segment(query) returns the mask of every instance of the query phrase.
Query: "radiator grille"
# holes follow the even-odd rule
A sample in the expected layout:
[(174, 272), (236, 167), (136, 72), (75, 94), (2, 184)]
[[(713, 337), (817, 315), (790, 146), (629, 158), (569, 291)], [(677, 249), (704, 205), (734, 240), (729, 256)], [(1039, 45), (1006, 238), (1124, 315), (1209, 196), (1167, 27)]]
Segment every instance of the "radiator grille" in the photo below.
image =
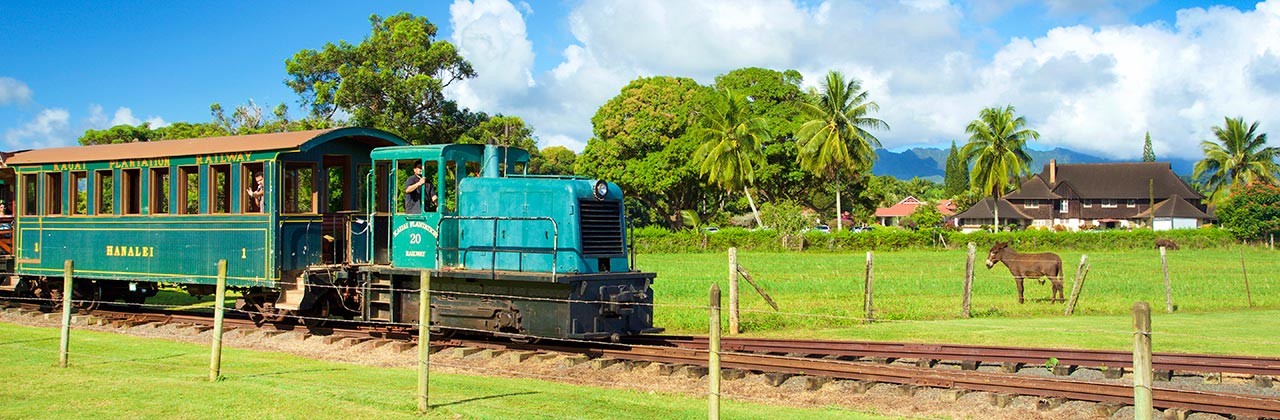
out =
[(584, 200), (579, 202), (580, 206), (579, 219), (581, 230), (583, 256), (590, 257), (624, 255), (624, 241), (622, 225), (621, 205), (620, 201), (604, 201)]

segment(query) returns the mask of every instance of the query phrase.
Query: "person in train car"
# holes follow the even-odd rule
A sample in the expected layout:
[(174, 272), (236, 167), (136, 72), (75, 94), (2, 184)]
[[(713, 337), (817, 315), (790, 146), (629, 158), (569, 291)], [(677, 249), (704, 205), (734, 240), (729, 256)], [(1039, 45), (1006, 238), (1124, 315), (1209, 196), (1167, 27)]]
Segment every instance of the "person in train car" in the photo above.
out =
[(405, 179), (405, 206), (406, 214), (418, 214), (422, 213), (422, 198), (424, 195), (430, 197), (432, 208), (437, 200), (436, 192), (433, 186), (427, 183), (427, 179), (422, 176), (423, 166), (421, 162), (416, 162), (412, 170), (413, 174)]
[(253, 176), (254, 182), (254, 186), (246, 189), (246, 192), (250, 198), (250, 212), (263, 212), (263, 201), (265, 193), (264, 180), (264, 176), (262, 172), (255, 172)]

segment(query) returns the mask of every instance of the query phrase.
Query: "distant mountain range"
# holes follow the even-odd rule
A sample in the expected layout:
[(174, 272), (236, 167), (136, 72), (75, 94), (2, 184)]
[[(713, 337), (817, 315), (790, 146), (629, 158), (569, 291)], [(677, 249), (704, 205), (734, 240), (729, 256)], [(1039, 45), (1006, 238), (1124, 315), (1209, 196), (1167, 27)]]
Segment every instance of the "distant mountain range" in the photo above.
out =
[[(942, 182), (945, 176), (946, 159), (951, 149), (929, 148), (912, 148), (899, 152), (893, 152), (886, 149), (877, 150), (878, 157), (872, 172), (876, 175), (886, 175), (905, 180), (917, 177), (928, 179), (937, 182)], [(1030, 166), (1032, 173), (1039, 173), (1044, 165), (1054, 158), (1059, 164), (1121, 162), (1133, 160), (1115, 160), (1103, 158), (1063, 148), (1056, 148), (1048, 151), (1031, 150), (1030, 154), (1033, 160)], [(1170, 162), (1175, 173), (1182, 176), (1190, 176), (1195, 160), (1173, 159), (1171, 160), (1160, 160)]]

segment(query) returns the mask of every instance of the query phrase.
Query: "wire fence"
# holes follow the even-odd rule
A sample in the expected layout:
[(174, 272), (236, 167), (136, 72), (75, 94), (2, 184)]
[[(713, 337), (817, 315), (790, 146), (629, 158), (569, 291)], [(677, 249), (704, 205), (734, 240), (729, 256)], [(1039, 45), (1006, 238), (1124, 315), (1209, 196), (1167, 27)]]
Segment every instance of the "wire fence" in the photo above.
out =
[[(745, 308), (739, 312), (757, 316), (808, 319), (823, 319), (841, 323), (904, 325), (938, 322), (951, 327), (966, 327), (1013, 332), (1049, 332), (1073, 335), (1112, 336), (1120, 340), (1128, 339), (1134, 331), (1099, 328), (1009, 324), (1003, 325), (959, 319), (933, 320), (885, 319), (879, 317), (815, 312), (768, 310)], [(624, 305), (700, 312), (712, 310), (711, 305), (653, 302), (620, 302), (615, 300), (581, 299), (451, 290), (432, 290), (433, 297), (462, 298), (487, 301), (500, 300), (578, 305)], [(78, 363), (83, 366), (124, 363), (155, 367), (171, 367), (174, 359), (181, 359), (196, 353), (146, 358), (109, 358), (96, 354), (65, 353), (40, 345), (55, 338), (38, 338), (0, 343), (0, 347), (43, 352), (54, 352), (92, 361)], [(436, 365), (466, 372), (476, 372), (612, 386), (617, 386), (616, 382), (586, 379), (577, 376), (527, 372), (518, 370), (444, 362), (431, 362)], [(333, 317), (309, 316), (290, 312), (258, 310), (248, 306), (233, 307), (223, 310), (254, 318), (274, 321), (315, 322), (337, 321)], [(1258, 346), (1280, 346), (1280, 341), (1269, 339), (1244, 339), (1233, 337), (1207, 337), (1202, 333), (1158, 332), (1145, 333), (1151, 336), (1176, 338), (1189, 341), (1210, 340)], [(52, 308), (63, 304), (64, 300), (52, 297), (0, 296), (0, 301), (47, 305)], [(163, 311), (189, 310), (191, 305), (146, 303), (125, 303), (126, 307)], [(417, 330), (419, 323), (408, 322), (368, 320), (359, 322), (367, 326), (400, 328), (407, 331)], [(308, 284), (307, 288), (361, 291), (374, 286), (365, 284), (341, 285), (323, 284)], [(720, 350), (719, 355), (746, 355), (796, 361), (813, 359), (790, 355), (764, 355)], [(85, 299), (70, 299), (72, 305), (87, 307), (121, 304), (107, 300)], [(379, 291), (418, 295), (420, 289), (375, 287)], [(557, 337), (559, 342), (598, 345), (599, 341)], [(488, 334), (495, 331), (449, 325), (452, 330)], [(630, 344), (633, 348), (667, 351), (671, 347), (656, 345)], [(656, 391), (666, 391), (659, 387), (636, 385), (627, 388)], [(254, 375), (258, 373), (233, 371), (223, 376)], [(515, 338), (540, 338), (534, 336), (515, 334), (503, 334)], [(833, 308), (831, 312), (849, 312), (851, 308)], [(402, 399), (403, 393), (393, 392), (386, 395)], [(1, 277), (16, 273), (0, 273)], [(214, 305), (226, 305), (224, 300)]]

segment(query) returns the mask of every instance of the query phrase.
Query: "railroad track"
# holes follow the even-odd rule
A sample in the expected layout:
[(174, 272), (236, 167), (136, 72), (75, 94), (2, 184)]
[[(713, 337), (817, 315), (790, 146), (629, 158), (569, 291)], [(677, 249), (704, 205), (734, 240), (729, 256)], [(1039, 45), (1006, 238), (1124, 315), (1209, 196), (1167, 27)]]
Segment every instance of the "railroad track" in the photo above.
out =
[[(1132, 353), (1116, 351), (1042, 348), (892, 342), (799, 340), (752, 338), (722, 338), (721, 345), (724, 351), (779, 354), (803, 354), (813, 356), (877, 357), (895, 359), (918, 359), (926, 362), (947, 361), (1001, 363), (1014, 363), (1042, 365), (1056, 359), (1057, 365), (1114, 369), (1132, 369)], [(1172, 353), (1154, 353), (1152, 358), (1153, 370), (1205, 373), (1229, 373), (1251, 375), (1280, 376), (1280, 358)], [(706, 337), (676, 336), (633, 337), (628, 343), (648, 345), (665, 345), (684, 348), (707, 349)]]
[[(882, 364), (825, 358), (782, 356), (778, 354), (816, 356), (861, 356), (911, 358), (931, 360), (971, 360), (1040, 363), (1048, 353), (1061, 362), (1092, 366), (1100, 360), (1105, 366), (1126, 367), (1114, 352), (977, 346), (733, 338), (722, 340), (721, 364), (724, 368), (783, 375), (803, 375), (823, 378), (864, 381), (920, 387), (946, 388), (1118, 404), (1132, 404), (1133, 389), (1127, 384), (973, 371)], [(636, 339), (624, 344), (545, 341), (539, 344), (508, 343), (502, 340), (459, 338), (432, 341), (433, 346), (464, 346), (584, 355), (591, 357), (705, 367), (708, 359), (705, 337), (657, 336)], [(1219, 414), (1280, 419), (1280, 399), (1227, 393), (1184, 390), (1157, 386), (1153, 388), (1154, 406), (1160, 408), (1172, 408)], [(91, 314), (125, 324), (157, 323), (212, 324), (210, 315), (167, 311), (121, 312), (99, 309)], [(309, 330), (320, 335), (412, 339), (413, 334), (366, 327), (334, 326)], [(1206, 362), (1202, 355), (1163, 354), (1161, 368), (1204, 371)], [(1276, 369), (1276, 360), (1227, 356), (1234, 369)], [(224, 320), (226, 328), (259, 328), (247, 318), (231, 316)], [(299, 325), (267, 324), (274, 329), (306, 329)]]
[[(723, 368), (876, 382), (923, 387), (947, 388), (1087, 401), (1105, 403), (1132, 404), (1134, 388), (1125, 384), (971, 371), (959, 371), (907, 366), (897, 366), (828, 359), (812, 359), (732, 352), (722, 349), (721, 364)], [(1280, 418), (1280, 399), (1225, 393), (1184, 390), (1162, 387), (1153, 387), (1154, 406), (1160, 408), (1174, 408), (1229, 415)], [(705, 348), (668, 348), (603, 344), (596, 346), (573, 346), (505, 344), (496, 346), (490, 342), (463, 342), (462, 345), (583, 354), (591, 356), (706, 367), (709, 354)]]

